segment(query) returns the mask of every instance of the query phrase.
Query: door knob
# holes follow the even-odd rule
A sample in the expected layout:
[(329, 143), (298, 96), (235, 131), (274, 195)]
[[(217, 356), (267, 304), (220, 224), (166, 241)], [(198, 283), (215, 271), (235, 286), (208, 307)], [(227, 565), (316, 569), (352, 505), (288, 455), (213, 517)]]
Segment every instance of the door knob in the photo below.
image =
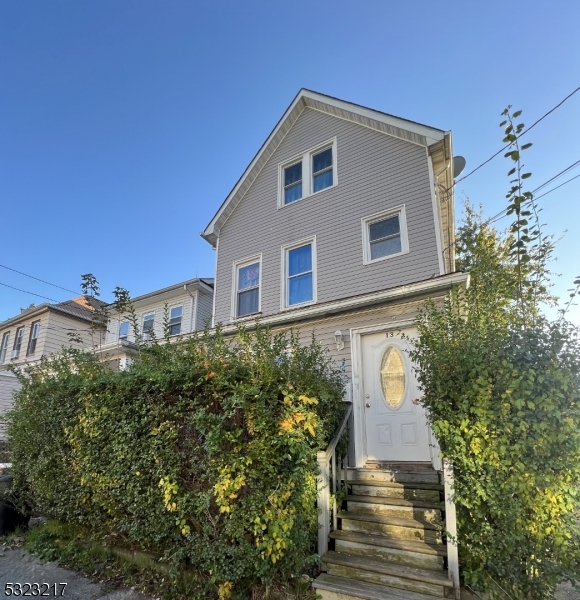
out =
[(370, 403), (366, 403), (366, 407), (368, 408), (372, 405)]

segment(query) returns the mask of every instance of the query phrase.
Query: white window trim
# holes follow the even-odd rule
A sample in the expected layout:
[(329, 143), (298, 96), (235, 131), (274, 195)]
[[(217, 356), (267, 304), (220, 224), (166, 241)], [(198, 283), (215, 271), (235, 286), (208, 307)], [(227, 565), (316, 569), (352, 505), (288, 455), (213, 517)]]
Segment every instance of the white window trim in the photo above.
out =
[[(307, 306), (312, 305), (317, 303), (317, 253), (316, 236), (311, 236), (281, 247), (281, 279), (280, 310), (285, 311)], [(288, 252), (294, 249), (310, 244), (312, 248), (312, 264), (313, 286), (313, 299), (305, 302), (290, 305), (288, 301), (289, 286), (287, 285), (288, 279)]]
[(4, 357), (1, 357), (0, 364), (4, 364), (7, 356), (9, 352), (10, 331), (6, 331), (8, 332), (3, 332), (2, 336), (0, 339), (0, 354), (4, 353)]
[[(119, 320), (119, 322), (117, 332), (117, 340), (128, 340), (129, 336), (131, 332), (131, 325), (129, 320), (127, 319), (121, 319), (123, 320)], [(121, 327), (123, 323), (127, 322), (128, 326), (127, 334), (125, 337), (121, 337)]]
[[(237, 322), (255, 319), (257, 315), (261, 314), (262, 306), (262, 278), (263, 274), (262, 267), (262, 253), (260, 253), (234, 262), (232, 266), (232, 286), (230, 316), (230, 322)], [(237, 312), (238, 280), (238, 273), (240, 268), (259, 262), (258, 306), (258, 312), (238, 317)]]
[[(337, 137), (333, 138), (307, 150), (303, 153), (294, 156), (288, 160), (278, 164), (278, 210), (295, 204), (309, 197), (320, 194), (337, 186), (338, 185), (337, 152)], [(317, 192), (312, 192), (313, 183), (312, 168), (312, 156), (328, 148), (332, 148), (333, 160), (333, 183), (332, 185)], [(302, 197), (288, 204), (284, 204), (284, 169), (297, 163), (302, 161)]]
[[(11, 356), (12, 359), (16, 359), (19, 358), (23, 340), (24, 336), (25, 326), (21, 326), (16, 329), (14, 342), (13, 344)], [(15, 347), (18, 345), (18, 348)]]
[(184, 335), (183, 327), (185, 311), (184, 313), (184, 302), (179, 302), (181, 303), (176, 303), (168, 306), (168, 315), (169, 327), (171, 327), (171, 310), (180, 306), (182, 310), (181, 316), (180, 327), (180, 332), (177, 334), (170, 334), (170, 336)]
[(154, 311), (148, 311), (143, 313), (143, 315), (141, 319), (141, 338), (145, 341), (149, 341), (151, 340), (151, 336), (147, 338), (145, 338), (144, 325), (146, 315), (147, 316), (153, 315), (153, 325), (151, 329), (155, 334), (155, 322), (156, 312)]
[[(407, 228), (405, 204), (365, 217), (361, 219), (362, 228), (363, 260), (364, 265), (372, 264), (397, 257), (408, 253), (409, 249)], [(374, 223), (395, 216), (399, 216), (400, 233), (401, 241), (401, 252), (391, 254), (375, 259), (371, 259), (370, 244), (370, 225)]]

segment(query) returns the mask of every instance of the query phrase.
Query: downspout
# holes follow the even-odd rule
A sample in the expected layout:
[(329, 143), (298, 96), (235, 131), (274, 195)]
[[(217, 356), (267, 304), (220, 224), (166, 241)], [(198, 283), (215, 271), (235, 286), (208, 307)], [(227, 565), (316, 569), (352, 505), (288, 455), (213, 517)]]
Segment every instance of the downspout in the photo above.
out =
[(188, 284), (184, 284), (184, 290), (189, 294), (192, 299), (190, 315), (190, 324), (188, 333), (192, 333), (194, 330), (194, 316), (197, 311), (197, 291), (193, 295), (187, 288)]

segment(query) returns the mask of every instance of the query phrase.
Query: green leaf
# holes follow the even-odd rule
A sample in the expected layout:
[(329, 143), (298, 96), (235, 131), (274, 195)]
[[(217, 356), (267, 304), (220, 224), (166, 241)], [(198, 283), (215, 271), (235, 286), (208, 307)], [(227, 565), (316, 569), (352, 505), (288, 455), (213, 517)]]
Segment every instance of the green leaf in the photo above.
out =
[(517, 118), (522, 114), (522, 110), (517, 110), (519, 111), (514, 112), (512, 116), (512, 118), (516, 119)]

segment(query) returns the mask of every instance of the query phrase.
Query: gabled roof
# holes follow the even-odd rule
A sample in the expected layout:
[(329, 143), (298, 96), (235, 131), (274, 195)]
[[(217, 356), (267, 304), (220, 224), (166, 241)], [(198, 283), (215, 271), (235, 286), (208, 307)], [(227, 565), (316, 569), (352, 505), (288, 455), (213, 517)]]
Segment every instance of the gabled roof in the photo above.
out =
[[(164, 288), (153, 291), (131, 299), (131, 303), (140, 308), (143, 304), (148, 304), (151, 299), (157, 302), (182, 294), (187, 290), (192, 291), (196, 290), (209, 293), (213, 293), (214, 282), (214, 278), (193, 278)], [(115, 305), (112, 302), (110, 306)]]
[(225, 200), (211, 221), (200, 235), (214, 247), (219, 236), (219, 230), (253, 183), (262, 169), (305, 108), (309, 108), (329, 114), (341, 119), (345, 119), (421, 146), (428, 147), (444, 138), (445, 131), (349, 102), (302, 88), (281, 118), (252, 161)]
[(49, 310), (65, 314), (68, 316), (86, 321), (91, 322), (94, 311), (106, 303), (94, 298), (90, 298), (90, 304), (84, 296), (79, 297), (56, 304), (44, 303), (29, 309), (24, 310), (19, 314), (0, 323), (0, 330), (6, 327), (30, 318)]

